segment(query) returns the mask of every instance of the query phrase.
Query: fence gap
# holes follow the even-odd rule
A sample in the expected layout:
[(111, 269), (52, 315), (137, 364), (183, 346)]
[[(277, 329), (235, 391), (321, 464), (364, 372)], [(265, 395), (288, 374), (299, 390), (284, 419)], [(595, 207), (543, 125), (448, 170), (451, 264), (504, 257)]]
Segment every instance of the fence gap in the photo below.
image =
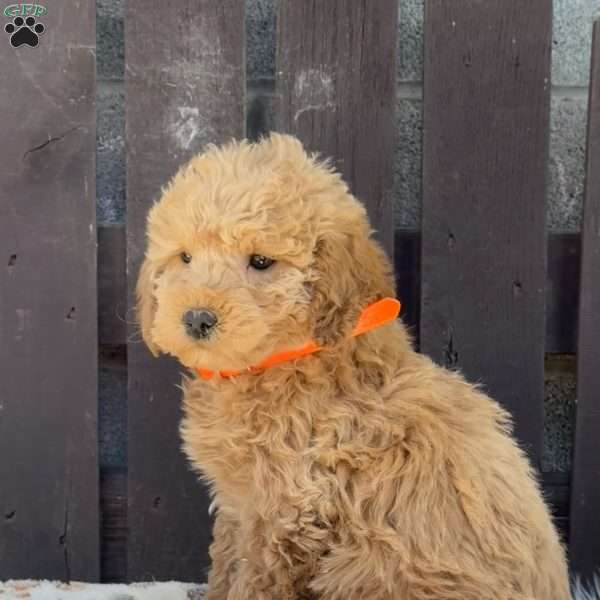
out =
[(550, 64), (552, 0), (491, 0), (487, 2), (427, 0), (425, 21), (424, 134), (421, 348), (444, 366), (461, 369), (471, 381), (482, 381), (489, 392), (514, 415), (517, 435), (539, 467), (543, 435), (544, 354), (546, 253), (545, 204), (550, 88)]
[(588, 122), (587, 175), (583, 225), (578, 350), (577, 411), (573, 468), (570, 521), (570, 545), (571, 563), (574, 573), (590, 578), (598, 568), (598, 558), (600, 554), (600, 523), (598, 516), (600, 509), (600, 270), (600, 21), (596, 21), (594, 29)]
[(372, 224), (389, 255), (393, 257), (393, 211), (392, 202), (396, 65), (397, 0), (379, 0), (375, 2), (360, 2), (355, 0), (307, 1), (282, 0), (279, 4), (276, 61), (276, 88), (275, 113), (277, 129), (291, 133), (299, 137), (310, 151), (318, 151), (325, 157), (334, 157), (336, 166), (350, 186), (353, 193), (366, 205)]
[(0, 485), (0, 580), (25, 578), (98, 581), (99, 573), (99, 541), (97, 442), (97, 356), (95, 174), (95, 1), (81, 0), (77, 10), (64, 10), (52, 7), (37, 22), (45, 27), (35, 48), (25, 44), (14, 48), (6, 37), (0, 45), (0, 107), (3, 149), (0, 173)]
[[(145, 219), (149, 208), (160, 195), (161, 188), (182, 164), (210, 142), (220, 143), (244, 135), (244, 0), (129, 0), (126, 19), (127, 173), (127, 229), (129, 308), (134, 306), (133, 290), (145, 246)], [(203, 580), (208, 562), (207, 549), (210, 537), (207, 496), (196, 476), (192, 474), (180, 449), (179, 423), (181, 391), (174, 386), (180, 382), (183, 368), (174, 361), (166, 358), (154, 359), (140, 341), (136, 327), (130, 327), (128, 345), (128, 496), (128, 579), (133, 580), (165, 579), (188, 581)]]

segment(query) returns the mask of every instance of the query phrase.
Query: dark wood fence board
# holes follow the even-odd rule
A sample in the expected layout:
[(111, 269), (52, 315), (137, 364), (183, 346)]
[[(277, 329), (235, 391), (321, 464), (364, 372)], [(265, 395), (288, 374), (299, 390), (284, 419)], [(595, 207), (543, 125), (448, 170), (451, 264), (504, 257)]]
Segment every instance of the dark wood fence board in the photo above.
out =
[(120, 469), (101, 470), (100, 477), (101, 542), (101, 579), (103, 583), (110, 583), (125, 582), (127, 577), (127, 475), (126, 470)]
[(420, 311), (420, 277), (421, 267), (420, 262), (421, 240), (420, 232), (412, 231), (396, 231), (394, 253), (397, 296), (402, 302), (401, 316), (404, 323), (408, 328), (417, 346), (418, 342)]
[(337, 167), (349, 183), (354, 194), (366, 204), (372, 223), (390, 256), (393, 251), (393, 225), (391, 192), (393, 183), (394, 120), (396, 73), (395, 67), (397, 16), (397, 0), (332, 0), (325, 2), (318, 0), (282, 0), (279, 4), (278, 26), (275, 115), (278, 129), (297, 135), (311, 151), (318, 151), (325, 157), (335, 157)]
[[(148, 209), (159, 196), (161, 188), (183, 163), (209, 142), (221, 143), (231, 138), (244, 136), (244, 8), (242, 0), (129, 0), (126, 21), (126, 72), (128, 165), (127, 169), (128, 229), (127, 233), (129, 306), (133, 307), (133, 290), (145, 245), (145, 220)], [(210, 538), (207, 497), (182, 455), (178, 428), (180, 417), (180, 391), (174, 387), (180, 382), (180, 366), (167, 358), (154, 359), (139, 341), (138, 329), (130, 325), (128, 346), (129, 392), (128, 492), (129, 502), (128, 578), (132, 580), (165, 579), (203, 581), (208, 562), (207, 547)]]
[(114, 346), (124, 344), (127, 336), (127, 328), (126, 321), (132, 319), (133, 315), (127, 316), (126, 297), (127, 282), (126, 269), (126, 239), (124, 227), (117, 226), (113, 227), (99, 227), (98, 232), (98, 334), (100, 344)]
[(2, 117), (2, 153), (0, 175), (0, 578), (83, 579), (95, 582), (99, 576), (98, 478), (97, 461), (97, 372), (95, 178), (95, 1), (81, 0), (77, 10), (52, 6), (40, 21), (47, 27), (38, 47), (12, 47), (6, 35), (0, 45), (0, 113)]
[(547, 353), (560, 354), (575, 354), (577, 346), (577, 331), (578, 317), (581, 247), (581, 237), (579, 233), (562, 233), (548, 235), (546, 295), (546, 333), (545, 348)]
[(600, 21), (595, 23), (590, 92), (587, 161), (587, 176), (582, 239), (582, 264), (578, 350), (577, 414), (571, 505), (571, 562), (575, 572), (590, 578), (598, 569), (600, 562), (600, 446)]
[[(580, 235), (576, 233), (553, 233), (548, 236), (547, 254), (548, 258), (546, 286), (546, 331), (545, 352), (551, 354), (572, 354), (576, 352), (577, 324), (577, 317), (579, 298), (580, 254)], [(419, 331), (421, 292), (421, 232), (402, 230), (396, 230), (395, 235), (395, 268), (398, 296), (402, 301), (402, 316), (418, 346), (419, 340)]]
[(550, 65), (552, 0), (491, 0), (487, 2), (429, 0), (426, 4), (424, 110), (424, 175), (422, 269), (421, 349), (443, 365), (460, 368), (470, 380), (482, 381), (488, 391), (514, 414), (517, 436), (527, 448), (537, 466), (542, 452), (543, 415), (546, 249), (545, 204), (550, 86)]

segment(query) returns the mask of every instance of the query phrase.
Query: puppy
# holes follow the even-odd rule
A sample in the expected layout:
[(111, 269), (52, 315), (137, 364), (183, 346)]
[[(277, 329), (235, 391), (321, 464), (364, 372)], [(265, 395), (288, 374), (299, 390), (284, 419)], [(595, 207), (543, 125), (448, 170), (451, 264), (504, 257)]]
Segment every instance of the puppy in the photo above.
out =
[[(414, 351), (402, 322), (394, 321), (352, 338), (353, 331), (365, 308), (395, 292), (389, 261), (372, 236), (364, 209), (329, 165), (307, 155), (296, 138), (275, 134), (259, 143), (232, 143), (220, 148), (212, 147), (181, 169), (148, 214), (148, 246), (137, 285), (139, 319), (145, 342), (154, 353), (169, 353), (200, 376), (184, 378), (184, 417), (181, 428), (185, 451), (195, 469), (209, 483), (217, 511), (207, 600), (566, 600), (570, 597), (564, 552), (527, 459), (512, 438), (510, 416), (478, 388)], [(306, 348), (312, 342), (321, 349), (288, 361), (280, 352)]]

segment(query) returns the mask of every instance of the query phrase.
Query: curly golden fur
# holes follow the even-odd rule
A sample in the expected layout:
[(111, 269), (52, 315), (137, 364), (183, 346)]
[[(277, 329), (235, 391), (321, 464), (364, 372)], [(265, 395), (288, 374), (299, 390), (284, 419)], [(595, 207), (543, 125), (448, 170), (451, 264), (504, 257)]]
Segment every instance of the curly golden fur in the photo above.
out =
[[(179, 171), (148, 216), (148, 247), (138, 284), (138, 312), (145, 341), (153, 352), (171, 353), (189, 368), (241, 369), (285, 348), (295, 348), (314, 338), (327, 348), (319, 353), (273, 367), (261, 373), (207, 381), (186, 376), (183, 386), (185, 415), (181, 428), (185, 450), (194, 468), (210, 484), (217, 512), (207, 600), (565, 600), (570, 597), (564, 553), (527, 459), (512, 438), (509, 415), (478, 388), (414, 351), (403, 324), (398, 321), (351, 340), (348, 336), (364, 306), (394, 292), (394, 282), (386, 255), (372, 238), (365, 210), (330, 166), (307, 154), (293, 137), (274, 134), (259, 143), (242, 142), (210, 148)], [(187, 335), (181, 317), (187, 310), (207, 307), (220, 318), (213, 335), (200, 341)], [(268, 270), (252, 270), (248, 258), (255, 253), (277, 260)]]

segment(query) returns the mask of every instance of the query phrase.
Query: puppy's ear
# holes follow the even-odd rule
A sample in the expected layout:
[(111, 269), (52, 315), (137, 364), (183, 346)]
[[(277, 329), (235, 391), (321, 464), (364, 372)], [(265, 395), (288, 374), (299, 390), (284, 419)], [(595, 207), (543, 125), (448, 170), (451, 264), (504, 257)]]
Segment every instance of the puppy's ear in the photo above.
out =
[(395, 285), (389, 260), (380, 245), (369, 237), (369, 229), (365, 222), (351, 231), (330, 231), (322, 233), (316, 244), (311, 285), (312, 289), (312, 302), (311, 307), (315, 340), (321, 345), (330, 346), (351, 335), (361, 313), (366, 306), (382, 298), (395, 296)]
[(159, 356), (159, 349), (152, 340), (151, 329), (153, 325), (156, 308), (156, 303), (153, 293), (155, 270), (151, 262), (147, 258), (142, 263), (138, 277), (136, 288), (137, 306), (136, 305), (137, 320), (140, 326), (143, 339), (146, 344), (154, 356)]

